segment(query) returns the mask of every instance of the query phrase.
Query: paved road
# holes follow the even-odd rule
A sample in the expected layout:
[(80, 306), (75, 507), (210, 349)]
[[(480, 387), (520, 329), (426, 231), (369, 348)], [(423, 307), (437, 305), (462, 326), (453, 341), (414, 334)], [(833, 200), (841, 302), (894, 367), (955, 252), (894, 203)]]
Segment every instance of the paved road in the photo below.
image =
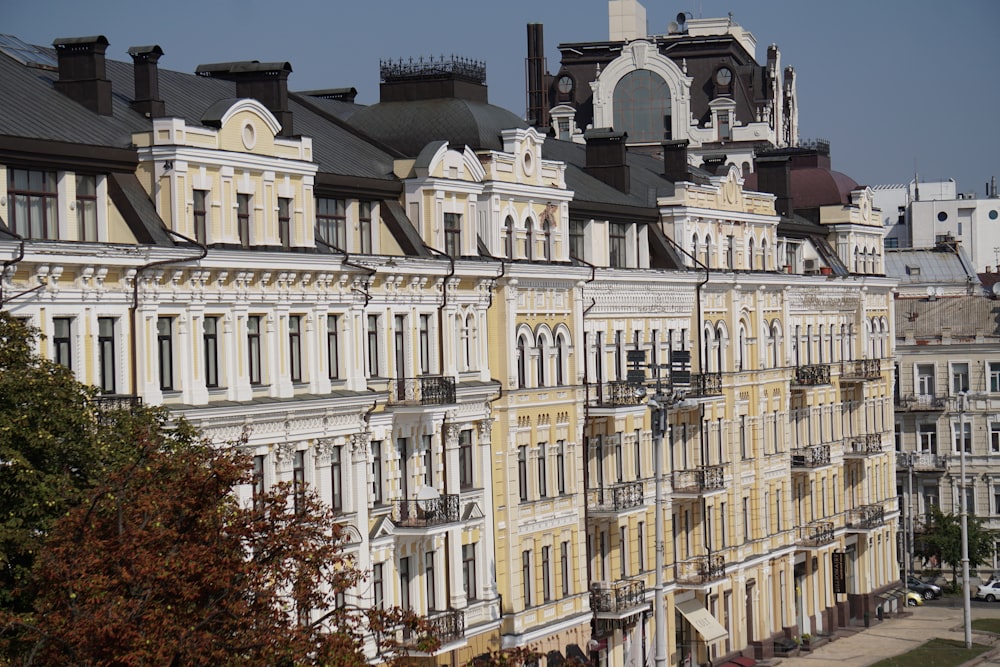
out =
[[(918, 646), (930, 638), (939, 637), (964, 641), (963, 611), (960, 598), (954, 607), (946, 600), (911, 609), (912, 615), (891, 618), (855, 633), (835, 640), (797, 657), (775, 659), (775, 665), (780, 660), (781, 667), (865, 667), (887, 657), (898, 655)], [(974, 663), (981, 665), (1000, 665), (1000, 637), (973, 631), (973, 642), (993, 646), (988, 658)], [(1000, 618), (1000, 602), (990, 606), (975, 606), (972, 611), (972, 618)]]

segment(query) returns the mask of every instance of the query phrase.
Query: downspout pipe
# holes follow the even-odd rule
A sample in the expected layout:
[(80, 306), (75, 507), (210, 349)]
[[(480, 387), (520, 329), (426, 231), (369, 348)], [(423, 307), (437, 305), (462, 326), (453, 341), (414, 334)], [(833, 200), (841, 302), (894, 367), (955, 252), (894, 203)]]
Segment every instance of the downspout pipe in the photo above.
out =
[[(442, 286), (442, 298), (441, 303), (438, 308), (438, 321), (439, 335), (443, 337), (444, 327), (443, 310), (447, 306), (448, 302), (447, 290), (449, 281), (455, 274), (455, 260), (452, 256), (426, 244), (423, 244), (426, 250), (449, 259), (449, 272), (446, 276)], [(444, 374), (445, 363), (444, 346), (439, 344), (439, 368), (442, 375)]]
[[(11, 233), (19, 242), (17, 255), (12, 259), (4, 261), (0, 270), (0, 310), (5, 302), (3, 292), (3, 283), (4, 277), (8, 268), (20, 262), (24, 257), (25, 239), (19, 235), (11, 232)], [(38, 289), (40, 286), (32, 289)]]
[(167, 233), (195, 246), (200, 250), (198, 256), (181, 259), (170, 258), (151, 262), (137, 268), (133, 282), (132, 303), (130, 309), (130, 353), (131, 359), (130, 382), (133, 395), (138, 395), (137, 378), (137, 361), (136, 319), (138, 303), (139, 286), (143, 272), (159, 266), (184, 262), (199, 261), (205, 258), (208, 253), (208, 248), (195, 240), (170, 229), (165, 229)]
[(710, 272), (709, 267), (702, 263), (693, 255), (681, 246), (676, 243), (671, 237), (665, 234), (663, 236), (671, 246), (693, 261), (699, 268), (705, 271), (705, 275), (704, 279), (696, 285), (696, 302), (698, 334), (698, 372), (704, 372), (704, 359), (706, 355), (704, 348), (705, 343), (704, 340), (701, 289), (710, 281)]

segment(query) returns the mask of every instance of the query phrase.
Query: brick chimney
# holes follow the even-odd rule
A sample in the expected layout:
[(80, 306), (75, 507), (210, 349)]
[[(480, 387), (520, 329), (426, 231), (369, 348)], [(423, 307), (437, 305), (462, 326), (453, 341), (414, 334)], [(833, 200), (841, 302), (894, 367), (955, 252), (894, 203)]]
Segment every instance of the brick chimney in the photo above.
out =
[(105, 52), (110, 42), (103, 36), (91, 36), (89, 37), (67, 38), (57, 39), (52, 43), (57, 52), (59, 79), (54, 83), (57, 90), (95, 113), (108, 116), (112, 115), (112, 88), (110, 80), (106, 79)]
[(134, 68), (134, 98), (131, 104), (132, 108), (150, 118), (157, 118), (165, 116), (165, 103), (159, 99), (158, 78), (158, 60), (164, 53), (158, 45), (132, 47), (127, 51), (133, 60)]
[(755, 161), (755, 170), (757, 174), (757, 187), (759, 191), (770, 193), (776, 196), (775, 206), (777, 214), (788, 217), (792, 214), (794, 202), (791, 190), (791, 157), (787, 155), (758, 157)]
[(663, 175), (668, 180), (675, 183), (688, 180), (688, 152), (689, 140), (684, 139), (682, 140), (674, 140), (662, 142), (663, 151), (664, 169)]
[(626, 146), (627, 132), (617, 132), (610, 128), (589, 129), (583, 134), (586, 142), (586, 161), (585, 172), (624, 193), (628, 194), (630, 190), (630, 172), (626, 159)]
[(282, 62), (262, 63), (258, 61), (237, 62), (199, 65), (196, 70), (197, 75), (236, 82), (236, 95), (241, 98), (254, 98), (270, 110), (281, 126), (280, 136), (293, 136), (292, 112), (288, 109), (288, 96), (287, 79), (292, 70), (290, 63)]

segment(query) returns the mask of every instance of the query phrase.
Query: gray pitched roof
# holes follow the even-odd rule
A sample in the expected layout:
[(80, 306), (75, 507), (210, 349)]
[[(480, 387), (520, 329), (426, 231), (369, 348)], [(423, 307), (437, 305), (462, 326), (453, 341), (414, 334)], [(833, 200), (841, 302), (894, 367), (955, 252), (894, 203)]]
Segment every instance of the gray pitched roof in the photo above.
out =
[(931, 285), (951, 285), (965, 287), (976, 274), (964, 250), (960, 247), (955, 251), (944, 247), (927, 248), (887, 249), (885, 253), (886, 275), (896, 278), (901, 288)]
[(1000, 302), (980, 295), (941, 298), (932, 300), (914, 298), (897, 300), (895, 310), (897, 338), (912, 337), (917, 340), (925, 339), (938, 340), (946, 329), (953, 339), (974, 339), (977, 335), (986, 336), (1000, 336)]

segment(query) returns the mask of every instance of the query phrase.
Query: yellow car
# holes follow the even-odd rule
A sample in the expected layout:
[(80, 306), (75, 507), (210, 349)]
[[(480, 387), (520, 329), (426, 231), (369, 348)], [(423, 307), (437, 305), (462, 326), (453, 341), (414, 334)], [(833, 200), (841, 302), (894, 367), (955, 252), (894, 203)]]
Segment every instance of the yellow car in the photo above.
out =
[(924, 600), (922, 596), (918, 593), (914, 591), (906, 591), (906, 606), (921, 606), (924, 604)]

